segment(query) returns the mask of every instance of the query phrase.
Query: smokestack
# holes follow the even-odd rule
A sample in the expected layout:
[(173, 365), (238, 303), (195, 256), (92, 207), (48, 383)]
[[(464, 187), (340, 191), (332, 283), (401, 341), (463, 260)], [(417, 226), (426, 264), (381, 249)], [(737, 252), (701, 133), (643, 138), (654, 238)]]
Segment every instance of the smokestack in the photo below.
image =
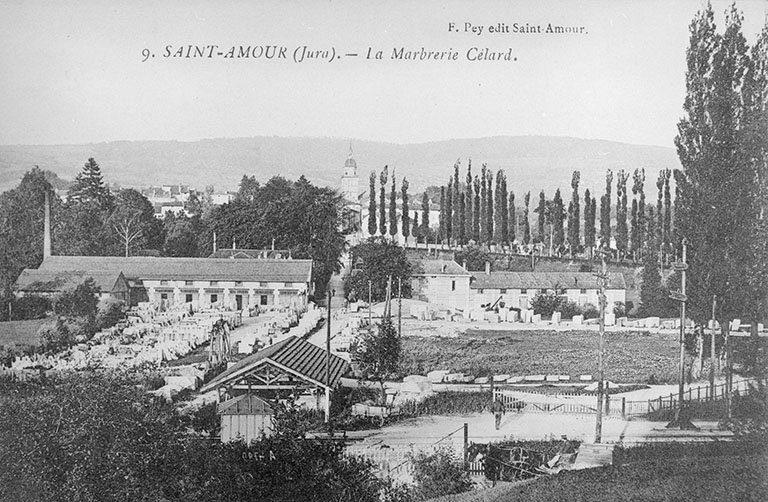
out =
[(214, 254), (217, 250), (217, 246), (216, 233), (214, 230), (213, 235), (213, 252)]
[(48, 189), (44, 191), (44, 239), (43, 260), (51, 256), (51, 235), (50, 212), (50, 201)]

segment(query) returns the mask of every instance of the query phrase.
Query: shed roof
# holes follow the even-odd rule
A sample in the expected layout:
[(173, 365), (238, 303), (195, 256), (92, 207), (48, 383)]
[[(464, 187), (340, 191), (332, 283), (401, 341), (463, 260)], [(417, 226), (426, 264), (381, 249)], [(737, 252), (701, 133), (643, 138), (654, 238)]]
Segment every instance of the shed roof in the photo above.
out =
[[(322, 348), (294, 336), (291, 336), (241, 360), (216, 377), (203, 387), (203, 392), (240, 380), (243, 376), (260, 365), (269, 362), (274, 363), (318, 385), (325, 387), (325, 382), (327, 351)], [(349, 370), (349, 364), (341, 357), (330, 354), (330, 382), (329, 387), (334, 388), (339, 383), (341, 376)]]
[(89, 275), (112, 273), (116, 277), (121, 271), (127, 279), (226, 280), (251, 281), (302, 282), (310, 282), (312, 267), (312, 260), (275, 260), (261, 259), (191, 258), (155, 257), (139, 256), (135, 257), (87, 256), (50, 256), (44, 260), (37, 270), (49, 273), (83, 271)]
[[(597, 289), (597, 278), (593, 273), (587, 272), (492, 272), (488, 274), (480, 272), (474, 275), (470, 285), (470, 289), (556, 289)], [(619, 273), (609, 273), (608, 289), (626, 289), (626, 284), (623, 275)]]

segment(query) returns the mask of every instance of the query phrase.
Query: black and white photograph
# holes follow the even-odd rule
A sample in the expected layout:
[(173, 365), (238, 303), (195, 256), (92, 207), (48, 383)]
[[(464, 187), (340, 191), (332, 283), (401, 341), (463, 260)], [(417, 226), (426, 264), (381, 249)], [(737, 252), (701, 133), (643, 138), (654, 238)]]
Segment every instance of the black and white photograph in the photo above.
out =
[(768, 0), (394, 0), (79, 0), (0, 0), (0, 502), (237, 502), (766, 501), (768, 490)]

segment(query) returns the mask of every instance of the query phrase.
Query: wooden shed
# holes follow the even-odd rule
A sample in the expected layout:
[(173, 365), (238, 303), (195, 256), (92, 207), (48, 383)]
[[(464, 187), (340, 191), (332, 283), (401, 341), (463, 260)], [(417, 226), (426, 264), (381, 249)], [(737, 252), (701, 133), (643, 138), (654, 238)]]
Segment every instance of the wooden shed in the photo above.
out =
[(218, 404), (217, 410), (220, 416), (221, 424), (221, 441), (226, 442), (241, 439), (247, 443), (260, 438), (262, 433), (268, 435), (272, 432), (274, 409), (269, 403), (255, 395), (244, 394)]

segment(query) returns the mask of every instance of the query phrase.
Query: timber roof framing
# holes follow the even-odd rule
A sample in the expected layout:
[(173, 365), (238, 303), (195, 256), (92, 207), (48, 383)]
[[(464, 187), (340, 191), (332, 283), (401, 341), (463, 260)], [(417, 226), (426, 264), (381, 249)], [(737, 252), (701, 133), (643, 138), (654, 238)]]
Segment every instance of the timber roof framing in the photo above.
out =
[(330, 383), (326, 385), (326, 369), (327, 353), (323, 348), (292, 336), (241, 360), (213, 379), (200, 390), (204, 392), (224, 387), (245, 386), (250, 385), (260, 388), (282, 389), (303, 386), (313, 386), (334, 389), (349, 368), (348, 362), (332, 353), (330, 359)]

